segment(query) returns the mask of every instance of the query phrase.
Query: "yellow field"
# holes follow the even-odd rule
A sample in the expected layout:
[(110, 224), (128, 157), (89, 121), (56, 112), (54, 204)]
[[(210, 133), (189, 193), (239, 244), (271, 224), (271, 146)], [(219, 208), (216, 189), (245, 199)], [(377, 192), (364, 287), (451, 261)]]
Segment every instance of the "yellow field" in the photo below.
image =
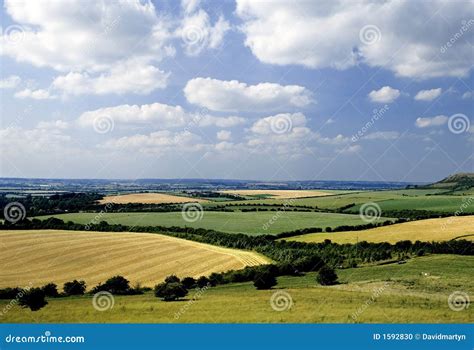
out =
[(321, 242), (328, 239), (336, 243), (353, 243), (358, 241), (379, 242), (386, 242), (395, 243), (402, 240), (421, 241), (446, 241), (464, 235), (471, 235), (463, 238), (469, 240), (474, 240), (474, 216), (464, 216), (454, 217), (430, 219), (409, 222), (365, 230), (330, 233), (314, 233), (288, 238), (286, 240), (306, 242)]
[(113, 196), (106, 196), (98, 203), (105, 204), (109, 203), (122, 204), (132, 203), (151, 204), (174, 203), (201, 202), (208, 202), (205, 200), (181, 196), (177, 196), (163, 193), (138, 193), (134, 194), (129, 194)]
[(226, 193), (240, 195), (245, 196), (268, 195), (272, 196), (272, 198), (277, 199), (286, 199), (297, 198), (312, 197), (332, 195), (332, 193), (328, 191), (310, 190), (226, 190), (224, 191), (219, 191), (222, 193)]
[(120, 232), (95, 232), (52, 230), (8, 230), (0, 232), (0, 287), (26, 286), (30, 284), (37, 286), (50, 282), (60, 285), (73, 279), (84, 279), (89, 288), (115, 275), (121, 274), (133, 283), (139, 282), (144, 286), (152, 286), (171, 274), (175, 274), (181, 277), (190, 276), (196, 277), (216, 272), (220, 272), (268, 263), (267, 258), (253, 252), (224, 248), (157, 234)]

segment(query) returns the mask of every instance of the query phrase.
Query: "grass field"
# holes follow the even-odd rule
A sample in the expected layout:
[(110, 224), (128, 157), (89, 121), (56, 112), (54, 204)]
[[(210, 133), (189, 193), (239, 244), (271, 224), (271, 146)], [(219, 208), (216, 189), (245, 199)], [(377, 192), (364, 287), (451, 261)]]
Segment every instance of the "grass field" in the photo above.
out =
[(137, 193), (133, 194), (128, 194), (112, 196), (107, 196), (98, 202), (101, 204), (113, 203), (118, 204), (136, 203), (147, 204), (179, 203), (196, 202), (208, 202), (205, 200), (182, 196), (178, 196), (165, 193)]
[(308, 197), (325, 196), (334, 194), (334, 191), (310, 190), (227, 190), (223, 191), (219, 191), (222, 193), (233, 194), (244, 196), (269, 197), (277, 199), (284, 199), (299, 198)]
[[(357, 215), (310, 212), (274, 212), (270, 211), (252, 212), (220, 212), (204, 211), (202, 219), (194, 222), (189, 222), (184, 220), (181, 212), (153, 213), (102, 213), (100, 219), (112, 224), (121, 224), (129, 226), (146, 226), (151, 225), (191, 227), (198, 228), (214, 229), (219, 231), (231, 233), (245, 233), (250, 235), (269, 234), (276, 234), (282, 232), (311, 227), (318, 227), (323, 228), (344, 225), (355, 225), (364, 224), (364, 221)], [(53, 216), (66, 221), (71, 221), (84, 224), (87, 224), (93, 221), (97, 214), (93, 213), (73, 213), (69, 214), (62, 214)], [(386, 220), (386, 217), (379, 220)], [(269, 228), (265, 230), (264, 226)]]
[(36, 286), (51, 282), (60, 284), (75, 279), (83, 279), (91, 287), (117, 274), (123, 275), (133, 283), (139, 282), (145, 286), (152, 286), (172, 273), (182, 277), (208, 275), (213, 272), (219, 272), (267, 263), (268, 259), (256, 253), (219, 247), (157, 234), (135, 233), (123, 233), (64, 231), (45, 230), (43, 231), (0, 231), (0, 287), (26, 286), (31, 283)]
[[(436, 255), (413, 259), (402, 265), (397, 264), (341, 270), (338, 271), (342, 284), (329, 287), (316, 286), (313, 273), (302, 277), (279, 277), (277, 286), (270, 290), (257, 291), (250, 283), (244, 283), (220, 286), (206, 290), (198, 297), (195, 291), (190, 291), (187, 300), (176, 302), (163, 302), (154, 297), (152, 293), (136, 296), (116, 296), (113, 308), (101, 312), (93, 308), (91, 296), (49, 299), (49, 304), (38, 312), (32, 312), (15, 306), (1, 318), (1, 322), (18, 323), (28, 322), (39, 323), (73, 322), (100, 323), (104, 322), (123, 323), (174, 323), (218, 323), (256, 322), (283, 323), (458, 323), (474, 323), (474, 313), (472, 307), (459, 311), (453, 311), (448, 306), (447, 300), (449, 295), (455, 291), (462, 291), (471, 295), (474, 291), (474, 282), (470, 276), (474, 275), (474, 257), (447, 255)], [(283, 299), (292, 303), (289, 309), (282, 307), (282, 311), (276, 311), (272, 308), (270, 300), (275, 292), (285, 292)], [(4, 308), (9, 300), (0, 300), (0, 309)]]
[[(474, 213), (474, 200), (469, 200), (469, 196), (453, 195), (431, 195), (442, 191), (438, 189), (419, 190), (412, 189), (408, 190), (372, 191), (363, 191), (319, 197), (303, 198), (297, 198), (292, 200), (291, 205), (303, 205), (315, 207), (322, 209), (337, 209), (352, 204), (356, 205), (347, 210), (347, 212), (358, 213), (360, 205), (365, 203), (374, 202), (381, 206), (382, 211), (387, 210), (400, 210), (409, 209), (428, 210), (442, 212), (449, 212), (453, 213), (460, 209), (463, 204), (466, 206), (463, 212), (470, 212)], [(285, 200), (284, 199), (263, 199), (249, 200), (237, 202), (227, 202), (227, 204), (237, 203), (260, 204), (284, 204)]]
[(329, 233), (314, 233), (287, 238), (287, 240), (306, 242), (321, 242), (328, 239), (336, 243), (354, 243), (358, 241), (379, 242), (386, 242), (395, 243), (402, 240), (421, 241), (444, 241), (465, 235), (471, 235), (462, 238), (470, 240), (474, 240), (474, 216), (460, 216), (458, 217), (452, 217), (431, 219), (415, 221), (398, 224), (359, 231), (352, 231)]

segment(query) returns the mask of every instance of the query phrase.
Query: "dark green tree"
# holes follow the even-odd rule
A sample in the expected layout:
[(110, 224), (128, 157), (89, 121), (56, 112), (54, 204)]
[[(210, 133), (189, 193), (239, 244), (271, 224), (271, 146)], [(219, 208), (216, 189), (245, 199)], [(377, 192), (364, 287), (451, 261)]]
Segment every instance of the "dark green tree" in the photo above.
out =
[(254, 285), (257, 289), (261, 290), (266, 289), (270, 289), (277, 284), (277, 281), (275, 275), (269, 271), (262, 271), (264, 272), (259, 272), (255, 275), (254, 280)]
[(53, 283), (48, 283), (42, 287), (42, 289), (44, 292), (46, 297), (58, 297), (59, 295), (57, 288), (57, 285)]
[(319, 271), (316, 277), (316, 280), (319, 284), (324, 285), (333, 285), (337, 283), (338, 276), (337, 275), (334, 269), (326, 265), (324, 265)]
[(69, 296), (76, 295), (82, 295), (84, 294), (86, 289), (86, 285), (85, 281), (79, 281), (75, 280), (70, 282), (66, 282), (63, 287), (63, 288), (65, 295)]
[(39, 310), (48, 304), (45, 298), (45, 293), (43, 289), (39, 288), (30, 288), (32, 289), (22, 291), (18, 297), (18, 301), (19, 305), (25, 308), (29, 307), (31, 311), (35, 311)]
[(169, 283), (165, 282), (155, 286), (154, 290), (155, 296), (160, 298), (165, 301), (172, 301), (180, 299), (188, 294), (187, 290), (182, 283), (172, 282)]

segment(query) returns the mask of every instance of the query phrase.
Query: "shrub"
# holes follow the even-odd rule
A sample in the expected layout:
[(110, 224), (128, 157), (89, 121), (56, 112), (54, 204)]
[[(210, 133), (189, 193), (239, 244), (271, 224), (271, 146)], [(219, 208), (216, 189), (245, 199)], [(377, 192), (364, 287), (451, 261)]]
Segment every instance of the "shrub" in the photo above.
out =
[(160, 298), (165, 301), (173, 301), (183, 297), (189, 293), (182, 283), (172, 282), (165, 282), (155, 286), (154, 290), (155, 296)]
[(135, 294), (130, 287), (129, 282), (125, 277), (118, 275), (108, 279), (104, 284), (100, 284), (93, 288), (91, 292), (96, 293), (102, 291), (107, 291), (111, 293), (116, 295), (120, 295)]
[(83, 295), (86, 289), (86, 285), (85, 281), (79, 281), (75, 280), (71, 282), (66, 282), (63, 287), (63, 288), (65, 295), (69, 296), (76, 295)]
[(166, 277), (164, 282), (167, 283), (180, 283), (180, 279), (175, 275), (171, 275)]
[(186, 289), (191, 289), (196, 287), (196, 280), (194, 278), (190, 277), (184, 277), (181, 282)]
[(14, 287), (16, 288), (10, 288), (0, 289), (0, 299), (15, 299), (20, 292), (22, 292), (22, 289), (18, 287)]
[(29, 290), (19, 294), (18, 301), (19, 305), (25, 308), (29, 307), (31, 311), (36, 311), (42, 308), (49, 303), (45, 300), (45, 293), (43, 289), (39, 288), (33, 288)]
[(268, 270), (267, 271), (259, 272), (255, 275), (254, 280), (254, 285), (257, 289), (261, 290), (264, 289), (270, 289), (278, 283), (274, 274)]
[(202, 276), (198, 278), (197, 282), (197, 286), (200, 288), (202, 288), (208, 285), (209, 283), (210, 285), (210, 281), (209, 278), (205, 277), (206, 276)]
[(333, 285), (337, 283), (338, 276), (337, 275), (334, 269), (326, 265), (325, 264), (319, 271), (316, 278), (317, 282), (322, 285)]
[(42, 287), (42, 289), (44, 292), (46, 297), (58, 297), (59, 295), (57, 288), (57, 285), (53, 283), (48, 283)]

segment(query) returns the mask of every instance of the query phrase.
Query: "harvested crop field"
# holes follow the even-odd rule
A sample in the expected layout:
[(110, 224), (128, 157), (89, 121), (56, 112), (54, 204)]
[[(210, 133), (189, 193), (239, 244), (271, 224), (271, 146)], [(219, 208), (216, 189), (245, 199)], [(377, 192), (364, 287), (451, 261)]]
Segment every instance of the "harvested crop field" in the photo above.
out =
[(152, 286), (161, 281), (168, 275), (175, 274), (180, 277), (189, 276), (195, 277), (228, 270), (269, 263), (267, 258), (253, 252), (224, 248), (185, 240), (158, 234), (119, 232), (96, 232), (53, 230), (8, 230), (0, 232), (0, 287), (39, 286), (52, 281), (61, 286), (64, 282), (76, 279), (84, 279), (89, 288), (115, 275), (122, 275), (131, 281), (132, 285), (139, 282), (144, 286)]
[(221, 193), (225, 193), (244, 196), (267, 196), (276, 199), (283, 199), (300, 198), (322, 196), (326, 196), (334, 194), (334, 193), (330, 191), (312, 190), (226, 190), (224, 191), (220, 191)]
[(386, 242), (395, 243), (402, 240), (421, 241), (445, 241), (460, 237), (467, 240), (474, 240), (474, 216), (449, 217), (414, 221), (371, 229), (358, 231), (351, 231), (331, 233), (314, 233), (288, 238), (287, 240), (306, 242), (321, 242), (328, 239), (336, 243), (354, 243), (358, 241), (379, 242)]
[(176, 203), (201, 202), (207, 202), (206, 200), (182, 196), (178, 196), (164, 193), (138, 193), (134, 194), (128, 194), (112, 196), (106, 196), (98, 203), (105, 204), (109, 203), (122, 204), (134, 203), (149, 204)]

